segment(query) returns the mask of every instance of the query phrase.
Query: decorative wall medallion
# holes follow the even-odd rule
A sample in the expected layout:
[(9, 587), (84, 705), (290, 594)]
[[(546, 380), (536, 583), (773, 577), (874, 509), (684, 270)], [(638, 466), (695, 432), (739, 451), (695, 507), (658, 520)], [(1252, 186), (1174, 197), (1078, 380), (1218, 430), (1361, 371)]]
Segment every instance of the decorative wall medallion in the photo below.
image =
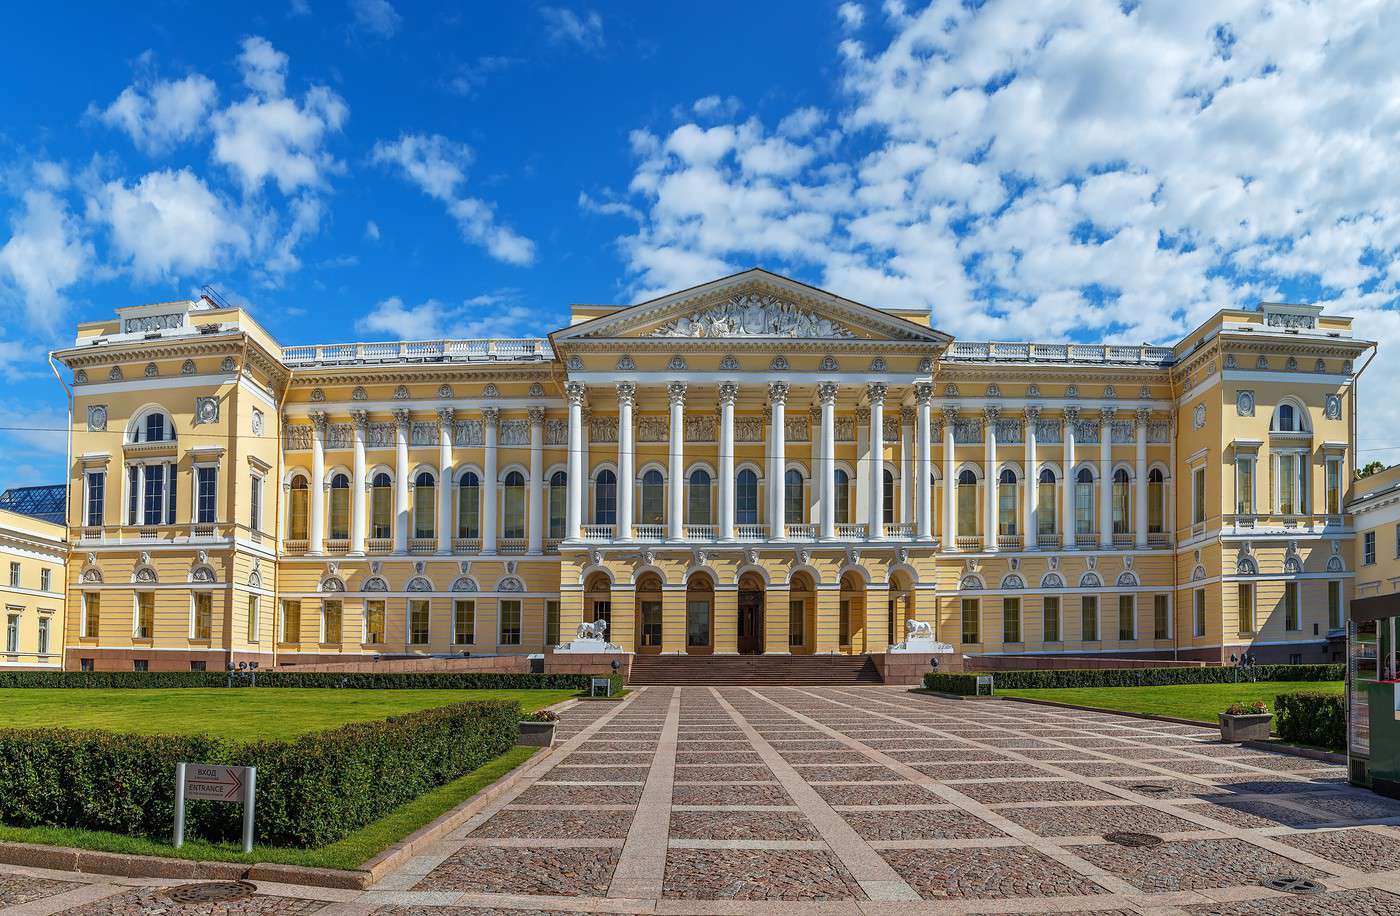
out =
[(1224, 368), (1228, 369), (1232, 369), (1236, 368), (1236, 359), (1234, 354), (1226, 354), (1224, 362)]
[(981, 590), (983, 586), (980, 577), (973, 575), (963, 577), (960, 581), (959, 588), (962, 590)]
[(720, 362), (719, 369), (727, 371), (740, 369), (739, 362), (735, 356), (728, 354), (723, 356)]
[(87, 409), (87, 426), (89, 431), (94, 432), (98, 432), (105, 431), (107, 426), (108, 413), (106, 405), (90, 405)]
[(1315, 361), (1315, 373), (1326, 373), (1326, 361), (1320, 358)]
[(495, 399), (500, 397), (499, 387), (494, 383), (489, 383), (483, 387), (481, 395), (484, 398)]
[(195, 402), (194, 421), (196, 425), (214, 423), (219, 420), (220, 405), (217, 397), (198, 397)]
[(235, 360), (230, 355), (221, 361), (221, 371), (226, 372), (231, 372), (236, 371), (237, 366)]
[(948, 383), (944, 385), (943, 396), (946, 397), (959, 397), (959, 391), (958, 386), (954, 383)]
[[(199, 565), (192, 570), (190, 578), (192, 582), (199, 583), (212, 583), (216, 581), (216, 575), (213, 569), (207, 565)], [(342, 582), (339, 590), (344, 591), (343, 583)]]
[(1031, 383), (1027, 389), (1027, 396), (1032, 397), (1040, 397), (1040, 390), (1038, 384)]
[(317, 387), (312, 390), (310, 397), (311, 401), (316, 402), (323, 402), (326, 400), (324, 392), (321, 388)]
[(1139, 398), (1146, 399), (1150, 397), (1150, 391), (1148, 386), (1144, 384), (1140, 387)]
[(1297, 369), (1298, 365), (1296, 358), (1289, 356), (1285, 364), (1285, 369), (1291, 371)]
[(1021, 576), (1014, 574), (1010, 574), (1002, 579), (1001, 588), (1009, 590), (1018, 589), (1025, 589), (1025, 584)]
[(410, 592), (429, 592), (433, 591), (433, 587), (430, 581), (422, 575), (411, 578), (407, 584), (406, 590)]
[(675, 371), (685, 370), (687, 366), (686, 362), (683, 356), (677, 354), (672, 356), (667, 365), (668, 370)]
[(582, 360), (578, 355), (573, 355), (568, 359), (567, 368), (572, 371), (580, 371), (584, 369), (584, 365)]
[(816, 314), (795, 304), (770, 296), (743, 293), (723, 303), (703, 308), (654, 329), (646, 336), (653, 337), (707, 338), (762, 337), (811, 338), (815, 339), (854, 338), (852, 332), (828, 318)]
[(415, 561), (414, 566), (415, 572), (421, 575), (425, 572), (426, 566), (426, 561), (418, 560), (420, 561)]
[(182, 375), (187, 375), (194, 374), (196, 370), (195, 363), (190, 359), (186, 359), (182, 364), (180, 371)]
[(529, 397), (544, 397), (545, 392), (543, 386), (538, 382), (532, 383), (527, 393)]
[(1079, 587), (1084, 588), (1093, 588), (1100, 587), (1102, 583), (1100, 578), (1095, 572), (1085, 572), (1081, 577), (1079, 581)]
[(1203, 429), (1206, 424), (1206, 404), (1200, 404), (1193, 410), (1193, 429)]
[(1115, 387), (1111, 385), (1106, 385), (1104, 389), (1104, 393), (1103, 395), (1105, 399), (1116, 399), (1117, 396)]
[(788, 361), (781, 355), (777, 355), (772, 361), (770, 365), (770, 370), (777, 371), (781, 371), (789, 369)]
[(1136, 587), (1138, 584), (1138, 579), (1134, 573), (1126, 570), (1117, 577), (1116, 584), (1119, 587)]
[(1256, 369), (1269, 369), (1269, 362), (1267, 357), (1261, 354), (1256, 361)]
[(1326, 394), (1324, 401), (1324, 412), (1325, 418), (1332, 420), (1340, 419), (1341, 413), (1341, 400), (1339, 395), (1335, 394)]
[(123, 373), (120, 366), (113, 366), (109, 372), (108, 377), (110, 381), (119, 381), (123, 379)]
[(636, 369), (636, 364), (634, 359), (630, 354), (625, 354), (617, 360), (616, 369), (620, 371), (630, 371)]
[(144, 373), (144, 377), (148, 378), (157, 377), (159, 374), (158, 367), (154, 362), (150, 362), (145, 366)]
[(871, 362), (869, 371), (874, 372), (883, 372), (887, 371), (886, 363), (883, 357), (876, 356)]
[(820, 364), (820, 371), (839, 371), (839, 365), (835, 358), (830, 355), (825, 355)]
[(384, 592), (388, 590), (386, 581), (382, 577), (376, 576), (371, 576), (364, 581), (361, 587), (361, 591), (366, 592)]
[(449, 399), (454, 397), (454, 392), (452, 386), (448, 384), (443, 384), (439, 386), (438, 393), (438, 397), (444, 399)]
[(1049, 572), (1042, 577), (1041, 584), (1041, 588), (1064, 588), (1064, 579), (1056, 572)]
[(1239, 390), (1237, 394), (1236, 402), (1238, 415), (1242, 417), (1253, 417), (1255, 414), (1255, 402), (1253, 390)]
[(76, 384), (85, 384), (88, 380), (88, 375), (85, 369), (80, 369), (75, 373), (74, 380)]
[(394, 394), (394, 399), (401, 400), (409, 399), (409, 392), (405, 385), (400, 385), (396, 387)]
[(999, 387), (996, 383), (992, 383), (987, 386), (986, 393), (986, 397), (1000, 397), (1000, 392)]
[(1327, 560), (1327, 572), (1344, 572), (1344, 565), (1340, 556), (1334, 555)]
[(933, 361), (931, 357), (924, 357), (918, 365), (917, 371), (921, 373), (928, 373), (932, 371), (933, 365)]
[(473, 578), (466, 576), (461, 576), (454, 580), (451, 586), (451, 591), (456, 592), (479, 592), (479, 586)]

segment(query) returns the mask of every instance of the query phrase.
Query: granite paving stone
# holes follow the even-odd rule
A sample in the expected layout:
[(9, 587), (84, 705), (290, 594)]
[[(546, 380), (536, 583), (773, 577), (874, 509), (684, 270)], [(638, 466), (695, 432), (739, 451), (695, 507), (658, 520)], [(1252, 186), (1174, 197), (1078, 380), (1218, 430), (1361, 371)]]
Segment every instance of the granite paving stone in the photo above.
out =
[(1336, 916), (1341, 913), (1350, 916), (1400, 916), (1400, 896), (1386, 891), (1373, 888), (1358, 888), (1330, 892), (1312, 896), (1273, 895), (1266, 898), (1228, 903), (1217, 903), (1189, 905), (1182, 908), (1190, 913), (1214, 916)]
[(285, 896), (255, 895), (237, 901), (199, 904), (182, 904), (166, 896), (162, 888), (144, 887), (64, 910), (64, 914), (78, 914), (82, 916), (161, 916), (165, 914), (184, 916), (253, 916), (260, 913), (269, 916), (288, 916), (313, 913), (327, 907), (325, 902)]
[(754, 840), (802, 840), (819, 838), (810, 822), (801, 813), (780, 811), (770, 812), (728, 811), (673, 811), (670, 823), (671, 839)]
[(880, 854), (925, 899), (1001, 899), (1026, 897), (1086, 896), (1107, 893), (1103, 888), (1042, 853), (1025, 847), (989, 847), (985, 848), (918, 850), (886, 849)]
[(1006, 835), (1001, 830), (980, 818), (956, 809), (941, 810), (895, 810), (889, 811), (867, 810), (862, 811), (840, 810), (841, 815), (864, 839), (887, 841), (941, 839), (969, 839), (999, 837)]
[(568, 896), (605, 896), (620, 852), (616, 848), (572, 847), (568, 848), (464, 846), (452, 854), (419, 882), (415, 889), (468, 891), (515, 894)]
[(866, 896), (849, 871), (836, 856), (826, 850), (732, 850), (671, 848), (667, 856), (663, 896), (667, 898), (706, 900), (777, 900), (790, 901), (863, 900)]
[(632, 811), (563, 810), (522, 810), (507, 808), (497, 813), (472, 832), (473, 837), (498, 838), (527, 837), (531, 838), (606, 839), (625, 839), (633, 818)]
[(793, 805), (793, 800), (777, 782), (769, 783), (737, 784), (677, 784), (673, 786), (672, 805), (696, 805), (719, 806), (751, 805), (782, 806)]
[(0, 906), (11, 906), (45, 898), (82, 886), (80, 883), (16, 874), (0, 874)]
[(1112, 844), (1076, 847), (1076, 853), (1086, 860), (1146, 891), (1159, 892), (1227, 887), (1244, 884), (1256, 884), (1268, 878), (1284, 874), (1322, 880), (1324, 873), (1238, 839), (1212, 839), (1168, 842), (1154, 847), (1129, 847)]
[(1010, 808), (999, 811), (1001, 815), (1041, 836), (1050, 837), (1099, 835), (1119, 831), (1159, 834), (1208, 829), (1153, 808), (1141, 805), (1067, 806)]
[(1400, 832), (1390, 830), (1380, 831), (1358, 828), (1299, 833), (1277, 837), (1281, 842), (1307, 851), (1333, 862), (1367, 872), (1384, 871), (1400, 869)]
[(550, 805), (564, 807), (576, 805), (623, 804), (636, 805), (640, 800), (642, 789), (640, 785), (582, 785), (547, 783), (538, 783), (528, 788), (512, 801), (517, 805)]
[(1110, 799), (1114, 797), (1110, 793), (1082, 783), (1065, 779), (1049, 779), (1005, 782), (965, 783), (956, 786), (957, 791), (988, 805), (1035, 801), (1074, 801)]

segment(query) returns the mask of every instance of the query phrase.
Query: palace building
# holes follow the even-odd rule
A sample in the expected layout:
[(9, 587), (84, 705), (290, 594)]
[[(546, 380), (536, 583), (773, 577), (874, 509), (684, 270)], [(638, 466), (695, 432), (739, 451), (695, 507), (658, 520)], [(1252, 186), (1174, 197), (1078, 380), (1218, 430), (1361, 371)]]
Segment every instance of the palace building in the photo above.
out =
[(215, 669), (231, 663), (306, 664), (366, 656), (535, 654), (571, 637), (581, 622), (607, 620), (609, 641), (636, 655), (884, 654), (916, 619), (962, 654), (1221, 659), (1249, 650), (1260, 660), (1324, 661), (1353, 589), (1355, 536), (1347, 506), (1355, 456), (1355, 379), (1375, 345), (1353, 336), (1351, 320), (1303, 304), (1220, 311), (1172, 347), (958, 341), (929, 326), (928, 312), (872, 307), (757, 269), (630, 306), (574, 305), (571, 324), (546, 338), (289, 345), (278, 343), (246, 311), (203, 299), (118, 308), (115, 318), (80, 324), (74, 345), (53, 354), (72, 374), (66, 608), (58, 608), (65, 667), (104, 670)]

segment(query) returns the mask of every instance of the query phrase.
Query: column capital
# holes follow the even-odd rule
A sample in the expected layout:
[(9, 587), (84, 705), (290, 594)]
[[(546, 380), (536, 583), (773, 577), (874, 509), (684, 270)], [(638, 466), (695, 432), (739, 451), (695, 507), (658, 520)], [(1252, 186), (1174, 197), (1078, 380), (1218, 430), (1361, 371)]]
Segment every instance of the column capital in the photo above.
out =
[(959, 416), (959, 410), (956, 404), (945, 404), (941, 408), (944, 421), (948, 429), (952, 429)]
[(398, 408), (393, 410), (392, 414), (397, 428), (402, 431), (407, 431), (410, 420), (410, 411), (405, 408)]
[(579, 405), (583, 405), (586, 399), (587, 391), (586, 386), (578, 382), (568, 382), (565, 387), (565, 394), (570, 404)]
[(781, 381), (769, 383), (768, 389), (770, 402), (785, 405), (789, 390), (788, 383)]
[(669, 384), (667, 389), (670, 402), (673, 405), (684, 405), (687, 391), (687, 384), (679, 382), (674, 382)]
[(1028, 423), (1033, 424), (1037, 423), (1041, 417), (1042, 409), (1040, 405), (1033, 404), (1025, 406), (1025, 415)]
[(875, 382), (867, 384), (867, 394), (869, 401), (872, 405), (877, 403), (882, 404), (885, 398), (887, 390), (886, 384), (881, 382)]
[(361, 410), (351, 410), (350, 415), (354, 428), (358, 431), (363, 432), (368, 427), (368, 415), (367, 411)]
[(1109, 426), (1113, 421), (1116, 411), (1110, 407), (1101, 407), (1098, 412), (1098, 422), (1105, 427)]
[(1081, 409), (1076, 406), (1068, 406), (1064, 408), (1064, 413), (1066, 421), (1071, 424), (1075, 424), (1079, 422), (1081, 413)]
[(814, 424), (819, 424), (822, 413), (821, 408), (817, 406), (809, 407), (809, 415)]
[(926, 382), (918, 382), (913, 387), (913, 391), (916, 403), (921, 405), (930, 401), (933, 396), (934, 390), (932, 383)]
[(635, 405), (636, 387), (635, 383), (631, 382), (621, 382), (616, 385), (617, 396), (619, 404)]
[(454, 408), (450, 407), (439, 407), (437, 412), (440, 422), (444, 427), (450, 429), (454, 418)]
[(855, 414), (857, 422), (862, 423), (869, 423), (871, 416), (871, 411), (869, 407), (865, 406), (857, 406), (855, 410)]
[(482, 410), (482, 416), (484, 424), (489, 427), (494, 427), (498, 425), (500, 412), (498, 408), (492, 407), (487, 407)]
[(545, 409), (540, 406), (532, 406), (527, 409), (527, 414), (529, 421), (532, 426), (539, 426), (543, 425), (545, 417)]
[(325, 434), (328, 424), (328, 420), (326, 412), (322, 410), (313, 410), (308, 414), (316, 431), (321, 434)]
[(1141, 428), (1146, 426), (1150, 420), (1151, 412), (1149, 408), (1143, 407), (1136, 410), (1133, 417), (1135, 428)]
[(738, 385), (732, 382), (724, 382), (719, 385), (719, 399), (722, 404), (728, 404), (732, 406), (738, 394)]
[(821, 404), (834, 404), (837, 398), (839, 391), (839, 387), (836, 383), (830, 382), (822, 382), (817, 387), (817, 395)]
[(984, 407), (984, 416), (989, 425), (989, 431), (993, 426), (999, 418), (1001, 413), (1001, 409), (999, 405), (988, 405)]
[(916, 412), (913, 406), (905, 405), (901, 405), (900, 410), (900, 414), (901, 422), (906, 425), (914, 424), (916, 418)]

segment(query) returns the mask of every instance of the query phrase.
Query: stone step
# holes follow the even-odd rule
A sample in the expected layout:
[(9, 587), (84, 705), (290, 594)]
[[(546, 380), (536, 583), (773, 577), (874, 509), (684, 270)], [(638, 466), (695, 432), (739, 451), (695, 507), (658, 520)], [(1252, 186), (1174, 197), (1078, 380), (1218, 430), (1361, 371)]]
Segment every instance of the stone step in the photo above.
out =
[(797, 685), (809, 686), (883, 683), (878, 669), (869, 656), (727, 656), (637, 655), (633, 661), (628, 682), (634, 685)]

